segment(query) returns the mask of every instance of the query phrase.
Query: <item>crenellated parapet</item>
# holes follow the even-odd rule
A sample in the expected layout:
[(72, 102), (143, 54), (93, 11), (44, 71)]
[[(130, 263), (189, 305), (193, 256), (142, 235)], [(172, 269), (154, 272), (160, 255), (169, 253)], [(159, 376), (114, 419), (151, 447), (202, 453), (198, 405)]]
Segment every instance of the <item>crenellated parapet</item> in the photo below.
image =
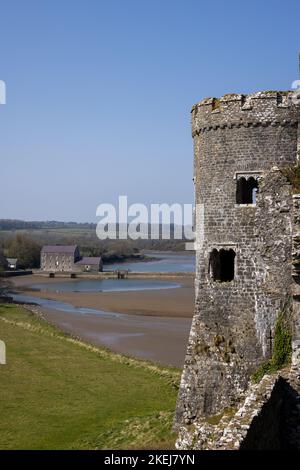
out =
[(220, 129), (231, 128), (267, 126), (282, 127), (298, 125), (300, 110), (300, 106), (293, 100), (294, 92), (266, 91), (247, 95), (239, 94), (227, 94), (220, 98), (207, 98), (194, 105), (192, 109), (192, 135), (194, 136), (202, 132)]

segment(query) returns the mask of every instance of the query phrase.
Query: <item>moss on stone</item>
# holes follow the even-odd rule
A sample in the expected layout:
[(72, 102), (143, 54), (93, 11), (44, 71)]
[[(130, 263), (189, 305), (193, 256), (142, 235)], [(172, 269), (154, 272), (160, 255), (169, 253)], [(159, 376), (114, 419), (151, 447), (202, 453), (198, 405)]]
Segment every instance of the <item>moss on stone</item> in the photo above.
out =
[(199, 355), (204, 354), (209, 355), (209, 353), (210, 347), (202, 340), (203, 341), (198, 341), (195, 347), (195, 353)]
[(214, 425), (218, 425), (223, 418), (231, 419), (235, 414), (237, 410), (237, 408), (233, 407), (227, 407), (220, 413), (215, 415), (209, 416), (206, 418), (206, 422), (209, 424)]
[(228, 352), (226, 350), (222, 355), (224, 362), (228, 364), (229, 362), (230, 364), (230, 356)]
[(211, 424), (212, 425), (218, 425), (223, 416), (223, 413), (219, 413), (221, 414), (215, 414), (217, 415), (210, 416), (206, 418), (207, 423)]
[(218, 347), (223, 343), (225, 342), (225, 340), (224, 336), (220, 335), (216, 335), (215, 337), (214, 335), (214, 344), (217, 348)]
[(274, 349), (272, 357), (272, 361), (273, 365), (277, 370), (281, 368), (285, 365), (290, 362), (291, 358), (292, 348), (292, 337), (290, 329), (289, 318), (288, 320), (287, 315), (284, 311), (279, 314), (275, 327), (274, 344)]
[(266, 94), (270, 94), (277, 93), (282, 95), (286, 95), (285, 96), (289, 94), (291, 92), (287, 90), (265, 90), (259, 93)]
[(216, 98), (214, 98), (212, 102), (212, 110), (215, 110), (220, 108), (220, 99)]
[(281, 173), (286, 177), (288, 181), (291, 185), (293, 190), (293, 193), (300, 193), (300, 164), (298, 163), (297, 165), (293, 166), (288, 166), (281, 168)]
[(236, 93), (230, 93), (223, 95), (222, 99), (223, 98), (226, 99), (234, 98), (240, 95)]
[(279, 370), (289, 363), (291, 359), (292, 345), (292, 338), (289, 321), (288, 315), (289, 311), (285, 308), (278, 316), (275, 326), (274, 337), (274, 347), (271, 359), (261, 364), (257, 370), (252, 376), (252, 381), (258, 384), (265, 374), (269, 373), (273, 373)]

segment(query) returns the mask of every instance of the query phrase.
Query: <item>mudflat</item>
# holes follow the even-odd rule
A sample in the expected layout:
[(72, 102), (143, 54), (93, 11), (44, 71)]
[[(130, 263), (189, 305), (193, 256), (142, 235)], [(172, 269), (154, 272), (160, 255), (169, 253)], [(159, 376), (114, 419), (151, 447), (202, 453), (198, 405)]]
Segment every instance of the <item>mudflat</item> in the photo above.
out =
[[(33, 275), (13, 278), (12, 284), (24, 294), (32, 297), (43, 298), (69, 303), (75, 307), (74, 311), (70, 312), (50, 308), (38, 307), (45, 319), (62, 330), (93, 344), (105, 346), (114, 351), (128, 355), (178, 367), (183, 366), (187, 343), (193, 314), (194, 302), (194, 280), (190, 277), (176, 277), (176, 282), (182, 287), (141, 291), (97, 292), (43, 291), (30, 290), (30, 285), (49, 283), (57, 284), (57, 290), (61, 282), (75, 282), (71, 279), (61, 278), (50, 279), (44, 276)], [(89, 308), (96, 309), (100, 313), (76, 312), (76, 308)], [(165, 275), (164, 280), (174, 281), (174, 277)]]
[(71, 313), (50, 309), (42, 309), (43, 317), (49, 322), (57, 326), (62, 330), (75, 336), (91, 344), (105, 346), (111, 350), (131, 356), (177, 367), (183, 366), (191, 323), (191, 319), (185, 318), (178, 318), (128, 315), (124, 314), (118, 317), (113, 315), (102, 317), (100, 315), (92, 314)]
[[(110, 312), (118, 312), (127, 314), (172, 317), (192, 318), (194, 305), (194, 279), (190, 277), (176, 277), (176, 282), (182, 286), (178, 288), (142, 291), (112, 292), (41, 292), (30, 290), (30, 285), (48, 283), (58, 284), (61, 282), (73, 282), (75, 281), (58, 278), (50, 279), (46, 277), (37, 275), (29, 275), (31, 276), (17, 277), (12, 279), (13, 285), (22, 289), (23, 293), (28, 295), (66, 302), (78, 307), (84, 307), (98, 309)], [(169, 280), (175, 280), (170, 276), (166, 276), (162, 279)]]

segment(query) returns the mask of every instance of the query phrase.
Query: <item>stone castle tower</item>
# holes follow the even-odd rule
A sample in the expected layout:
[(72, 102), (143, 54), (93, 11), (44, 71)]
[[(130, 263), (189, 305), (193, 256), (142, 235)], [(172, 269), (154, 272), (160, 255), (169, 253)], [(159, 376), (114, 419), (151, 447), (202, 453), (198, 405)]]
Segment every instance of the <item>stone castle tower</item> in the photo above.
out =
[(282, 169), (293, 166), (298, 162), (300, 146), (300, 107), (295, 101), (291, 92), (260, 92), (249, 95), (229, 94), (219, 99), (213, 98), (206, 99), (192, 107), (192, 133), (194, 141), (194, 176), (196, 212), (196, 291), (195, 310), (179, 394), (175, 422), (178, 427), (193, 424), (199, 417), (215, 415), (226, 408), (233, 406), (249, 385), (249, 378), (261, 363), (271, 356), (274, 337), (274, 326), (279, 313), (285, 309), (292, 311), (293, 338), (300, 338), (300, 329), (298, 324), (300, 313), (294, 293), (295, 284), (292, 254), (298, 247), (293, 246), (297, 241), (295, 227), (299, 221), (299, 198), (293, 195), (293, 190)]

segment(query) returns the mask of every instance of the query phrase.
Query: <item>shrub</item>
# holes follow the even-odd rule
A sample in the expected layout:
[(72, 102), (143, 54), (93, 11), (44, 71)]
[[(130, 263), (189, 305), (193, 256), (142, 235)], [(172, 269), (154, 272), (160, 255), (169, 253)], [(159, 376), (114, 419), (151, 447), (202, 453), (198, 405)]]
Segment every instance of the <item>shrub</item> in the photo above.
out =
[(292, 186), (293, 190), (293, 193), (300, 193), (300, 165), (299, 163), (295, 166), (291, 166), (285, 167), (281, 169), (282, 174), (284, 175)]
[(262, 378), (266, 374), (275, 372), (279, 370), (290, 362), (292, 349), (292, 338), (289, 321), (288, 314), (288, 309), (284, 308), (282, 312), (280, 312), (276, 321), (274, 335), (274, 346), (271, 359), (261, 364), (257, 370), (252, 376), (252, 382), (258, 383)]

